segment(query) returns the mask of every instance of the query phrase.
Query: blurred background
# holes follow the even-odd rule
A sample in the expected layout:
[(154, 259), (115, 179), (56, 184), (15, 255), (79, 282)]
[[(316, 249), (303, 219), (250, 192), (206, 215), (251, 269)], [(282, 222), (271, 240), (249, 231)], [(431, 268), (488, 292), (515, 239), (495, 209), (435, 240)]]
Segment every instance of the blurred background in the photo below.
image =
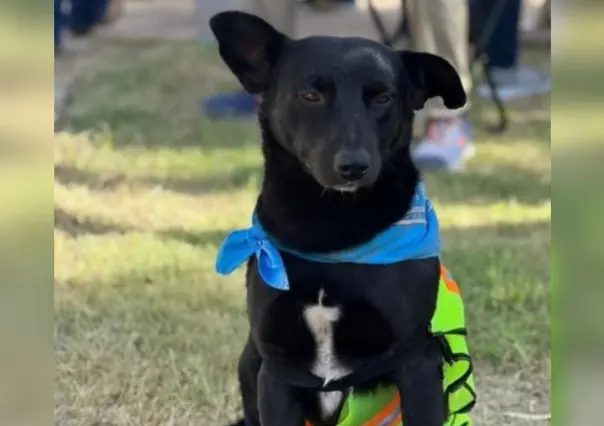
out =
[[(254, 11), (293, 37), (317, 34), (365, 36), (379, 40), (382, 35), (367, 0), (290, 2), (287, 11), (277, 13), (288, 0), (262, 4), (241, 0), (137, 0), (85, 2), (75, 0), (55, 3), (54, 96), (54, 351), (56, 367), (54, 410), (56, 425), (222, 425), (238, 418), (240, 406), (235, 367), (247, 329), (242, 272), (226, 278), (215, 275), (213, 266), (217, 248), (229, 229), (246, 226), (263, 176), (254, 99), (244, 94), (219, 58), (207, 21), (216, 12), (235, 8)], [(550, 415), (550, 252), (551, 210), (550, 75), (550, 6), (546, 0), (483, 2), (482, 19), (470, 20), (470, 9), (478, 3), (454, 0), (454, 16), (433, 13), (453, 0), (407, 1), (408, 10), (398, 0), (376, 0), (372, 4), (389, 35), (397, 29), (404, 15), (406, 27), (395, 47), (431, 46), (422, 28), (444, 27), (432, 49), (444, 49), (466, 74), (472, 102), (469, 110), (445, 117), (428, 112), (417, 128), (417, 158), (426, 162), (426, 183), (442, 224), (443, 259), (462, 286), (466, 301), (471, 346), (476, 360), (480, 400), (476, 410), (476, 425), (548, 423)], [(506, 129), (492, 129), (499, 117), (492, 94), (483, 77), (485, 59), (509, 121)], [(496, 16), (480, 59), (471, 61), (477, 42), (469, 27), (485, 28), (489, 16)], [(462, 149), (443, 149), (452, 137), (464, 140)], [(494, 3), (505, 4), (500, 12), (491, 15)]]

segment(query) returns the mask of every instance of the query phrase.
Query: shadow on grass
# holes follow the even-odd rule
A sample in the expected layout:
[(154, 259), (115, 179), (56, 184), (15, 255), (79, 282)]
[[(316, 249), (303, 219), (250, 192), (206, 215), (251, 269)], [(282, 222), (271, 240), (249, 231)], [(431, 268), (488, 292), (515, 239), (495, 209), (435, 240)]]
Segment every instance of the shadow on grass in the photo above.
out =
[(54, 228), (60, 230), (75, 238), (87, 234), (95, 235), (116, 234), (123, 234), (129, 231), (128, 229), (118, 225), (99, 221), (87, 218), (85, 219), (79, 218), (69, 213), (60, 207), (54, 207)]
[[(551, 184), (539, 173), (522, 167), (500, 166), (487, 171), (471, 171), (456, 174), (440, 173), (427, 173), (426, 177), (430, 195), (434, 200), (445, 203), (484, 204), (512, 199), (525, 204), (538, 204), (551, 200)], [(228, 172), (194, 179), (146, 176), (128, 176), (123, 173), (102, 173), (79, 169), (70, 165), (55, 165), (55, 180), (62, 185), (80, 185), (97, 190), (110, 190), (124, 185), (146, 187), (150, 189), (157, 188), (195, 196), (204, 194), (252, 188), (255, 192), (262, 175), (262, 165), (240, 167)]]
[(55, 165), (55, 181), (65, 186), (74, 185), (79, 185), (98, 190), (110, 190), (124, 185), (148, 187), (150, 189), (157, 188), (195, 196), (204, 194), (237, 190), (245, 188), (260, 181), (262, 170), (262, 166), (251, 166), (241, 167), (225, 173), (194, 179), (172, 178), (168, 177), (164, 178), (151, 176), (128, 176), (123, 173), (102, 173), (84, 170), (68, 165)]
[(228, 230), (212, 230), (196, 233), (190, 232), (183, 229), (169, 229), (158, 233), (163, 237), (171, 239), (175, 239), (193, 246), (220, 246), (230, 231)]
[(433, 200), (443, 203), (484, 204), (512, 199), (525, 204), (540, 204), (551, 200), (551, 185), (549, 181), (544, 179), (541, 173), (523, 167), (507, 166), (499, 166), (487, 171), (479, 171), (469, 170), (464, 173), (451, 174), (444, 172), (426, 174), (426, 178), (429, 194)]
[[(172, 116), (172, 112), (159, 112), (149, 111), (143, 106), (129, 106), (120, 108), (116, 107), (91, 112), (90, 117), (86, 116), (78, 117), (73, 111), (69, 112), (61, 130), (75, 133), (88, 132), (95, 134), (109, 133), (113, 146), (117, 149), (131, 147), (167, 147), (174, 149), (195, 147), (204, 149), (238, 147), (247, 145), (260, 146), (256, 121), (254, 115), (248, 119), (215, 121), (210, 121), (203, 116), (203, 111), (198, 111), (198, 117), (190, 118), (188, 123)], [(200, 108), (196, 105), (189, 105), (193, 109)], [(175, 124), (175, 120), (181, 123)]]

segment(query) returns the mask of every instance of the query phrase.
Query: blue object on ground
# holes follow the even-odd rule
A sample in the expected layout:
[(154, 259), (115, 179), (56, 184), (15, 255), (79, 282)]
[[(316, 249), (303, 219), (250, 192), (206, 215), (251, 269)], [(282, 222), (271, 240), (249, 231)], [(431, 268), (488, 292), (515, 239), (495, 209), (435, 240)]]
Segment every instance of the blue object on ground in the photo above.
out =
[(255, 97), (243, 91), (234, 92), (221, 93), (210, 96), (202, 101), (202, 108), (204, 112), (209, 118), (214, 119), (239, 118), (246, 117), (251, 117), (255, 115), (257, 110), (257, 102)]
[[(497, 93), (503, 101), (508, 101), (515, 100), (539, 94), (548, 94), (551, 90), (551, 80), (550, 76), (534, 68), (524, 65), (520, 65), (509, 68), (500, 68), (494, 67), (491, 72)], [(491, 90), (487, 84), (482, 83), (477, 87), (477, 92), (480, 97), (489, 98)]]
[(475, 148), (472, 142), (472, 129), (470, 123), (463, 118), (459, 117), (433, 120), (428, 125), (427, 135), (419, 142), (413, 151), (413, 158), (416, 165), (421, 169), (444, 169), (450, 171), (461, 171), (464, 169), (466, 160), (473, 156), (475, 152)]

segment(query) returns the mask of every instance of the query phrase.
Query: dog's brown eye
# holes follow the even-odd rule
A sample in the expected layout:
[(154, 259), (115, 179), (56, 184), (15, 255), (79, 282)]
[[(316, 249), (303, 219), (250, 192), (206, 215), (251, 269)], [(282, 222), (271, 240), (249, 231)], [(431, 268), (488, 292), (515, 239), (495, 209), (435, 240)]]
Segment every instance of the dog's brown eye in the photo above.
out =
[(373, 101), (375, 104), (382, 105), (388, 104), (391, 100), (391, 96), (385, 92), (374, 97)]
[(317, 103), (321, 101), (321, 95), (317, 92), (304, 92), (299, 95), (302, 100), (309, 103)]

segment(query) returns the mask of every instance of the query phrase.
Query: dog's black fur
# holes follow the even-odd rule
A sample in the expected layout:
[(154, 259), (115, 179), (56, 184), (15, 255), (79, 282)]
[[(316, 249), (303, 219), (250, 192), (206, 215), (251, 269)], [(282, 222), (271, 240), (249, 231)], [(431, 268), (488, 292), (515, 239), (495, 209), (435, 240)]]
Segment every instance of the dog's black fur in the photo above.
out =
[[(409, 156), (413, 114), (429, 98), (440, 95), (450, 109), (463, 106), (467, 100), (458, 75), (447, 61), (429, 54), (394, 51), (379, 43), (359, 38), (311, 37), (299, 40), (289, 39), (259, 18), (239, 12), (224, 12), (213, 17), (210, 23), (219, 43), (220, 55), (248, 92), (262, 97), (259, 114), (265, 161), (265, 176), (255, 212), (266, 231), (283, 245), (303, 252), (325, 252), (344, 249), (364, 243), (403, 217), (409, 208), (420, 176)], [(370, 391), (382, 382), (399, 386), (406, 426), (442, 426), (446, 418), (441, 369), (442, 359), (437, 341), (429, 333), (429, 324), (435, 308), (439, 276), (439, 258), (412, 260), (386, 265), (340, 264), (314, 263), (282, 252), (291, 288), (285, 292), (269, 288), (258, 275), (255, 259), (248, 262), (247, 299), (251, 331), (238, 366), (246, 426), (303, 426), (306, 418), (318, 426), (335, 425), (338, 413), (326, 418), (319, 409), (317, 387), (298, 383), (294, 377), (315, 377), (309, 374), (315, 355), (315, 342), (301, 315), (305, 306), (316, 304), (320, 288), (326, 292), (325, 305), (337, 306), (342, 314), (334, 329), (334, 347), (338, 360), (355, 374), (374, 362), (407, 352), (399, 366), (373, 373), (352, 384), (356, 390)]]

